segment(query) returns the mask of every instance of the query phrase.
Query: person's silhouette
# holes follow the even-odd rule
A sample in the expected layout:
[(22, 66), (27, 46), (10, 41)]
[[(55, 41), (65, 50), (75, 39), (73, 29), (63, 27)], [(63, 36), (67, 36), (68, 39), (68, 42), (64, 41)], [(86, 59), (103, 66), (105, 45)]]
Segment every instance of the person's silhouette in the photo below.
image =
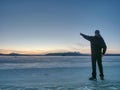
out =
[(91, 45), (91, 55), (92, 69), (92, 77), (89, 78), (89, 80), (96, 80), (96, 61), (97, 63), (99, 68), (100, 74), (101, 81), (102, 80), (104, 80), (103, 68), (102, 63), (102, 57), (105, 53), (107, 48), (105, 43), (101, 35), (100, 36), (100, 31), (99, 30), (95, 30), (95, 36), (90, 36), (80, 33), (80, 35), (84, 37), (86, 39), (90, 41)]

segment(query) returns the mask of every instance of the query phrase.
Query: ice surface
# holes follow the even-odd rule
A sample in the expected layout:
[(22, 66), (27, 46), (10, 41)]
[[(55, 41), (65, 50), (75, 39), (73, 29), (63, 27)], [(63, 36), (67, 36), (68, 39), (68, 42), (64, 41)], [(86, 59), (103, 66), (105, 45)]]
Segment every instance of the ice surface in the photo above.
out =
[(105, 78), (103, 81), (99, 79), (99, 70), (97, 73), (97, 81), (89, 81), (88, 79), (90, 75), (91, 77), (91, 65), (90, 58), (89, 56), (69, 57), (61, 56), (63, 57), (42, 57), (38, 56), (26, 57), (11, 57), (1, 56), (0, 59), (0, 90), (120, 90), (120, 77), (119, 79), (120, 73), (120, 57), (118, 56), (111, 57), (107, 56), (106, 55), (103, 59), (103, 62)]

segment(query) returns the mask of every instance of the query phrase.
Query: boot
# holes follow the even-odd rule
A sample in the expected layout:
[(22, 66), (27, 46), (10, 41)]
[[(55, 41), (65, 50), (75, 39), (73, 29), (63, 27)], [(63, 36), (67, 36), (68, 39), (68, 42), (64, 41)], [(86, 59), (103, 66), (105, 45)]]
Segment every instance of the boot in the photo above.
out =
[(90, 77), (89, 80), (97, 81), (95, 80), (97, 80), (96, 77)]

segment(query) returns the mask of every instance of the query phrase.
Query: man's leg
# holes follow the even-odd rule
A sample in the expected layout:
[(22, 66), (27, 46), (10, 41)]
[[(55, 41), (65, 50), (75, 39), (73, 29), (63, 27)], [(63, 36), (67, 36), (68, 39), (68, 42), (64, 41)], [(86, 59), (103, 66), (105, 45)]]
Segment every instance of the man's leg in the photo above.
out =
[(103, 68), (102, 63), (102, 59), (101, 55), (100, 55), (97, 60), (98, 65), (100, 73), (100, 76), (102, 80), (104, 79)]
[(92, 61), (91, 59), (92, 65), (92, 77), (88, 78), (91, 80), (96, 80), (96, 59), (93, 55), (92, 57)]
[(92, 76), (96, 78), (96, 61), (95, 57), (93, 57), (92, 62)]

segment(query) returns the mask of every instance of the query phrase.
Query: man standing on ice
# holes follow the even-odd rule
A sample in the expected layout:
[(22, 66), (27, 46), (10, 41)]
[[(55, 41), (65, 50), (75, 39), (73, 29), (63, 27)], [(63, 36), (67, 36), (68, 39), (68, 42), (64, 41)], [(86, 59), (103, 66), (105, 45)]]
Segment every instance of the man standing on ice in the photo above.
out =
[(100, 31), (99, 30), (95, 30), (95, 36), (90, 36), (80, 33), (81, 37), (82, 36), (89, 41), (90, 41), (91, 45), (91, 55), (92, 69), (92, 77), (89, 78), (89, 80), (97, 80), (96, 77), (96, 61), (97, 63), (99, 68), (100, 74), (100, 79), (103, 80), (104, 80), (103, 68), (102, 63), (102, 57), (105, 53), (107, 48), (105, 43), (101, 35), (100, 36)]

